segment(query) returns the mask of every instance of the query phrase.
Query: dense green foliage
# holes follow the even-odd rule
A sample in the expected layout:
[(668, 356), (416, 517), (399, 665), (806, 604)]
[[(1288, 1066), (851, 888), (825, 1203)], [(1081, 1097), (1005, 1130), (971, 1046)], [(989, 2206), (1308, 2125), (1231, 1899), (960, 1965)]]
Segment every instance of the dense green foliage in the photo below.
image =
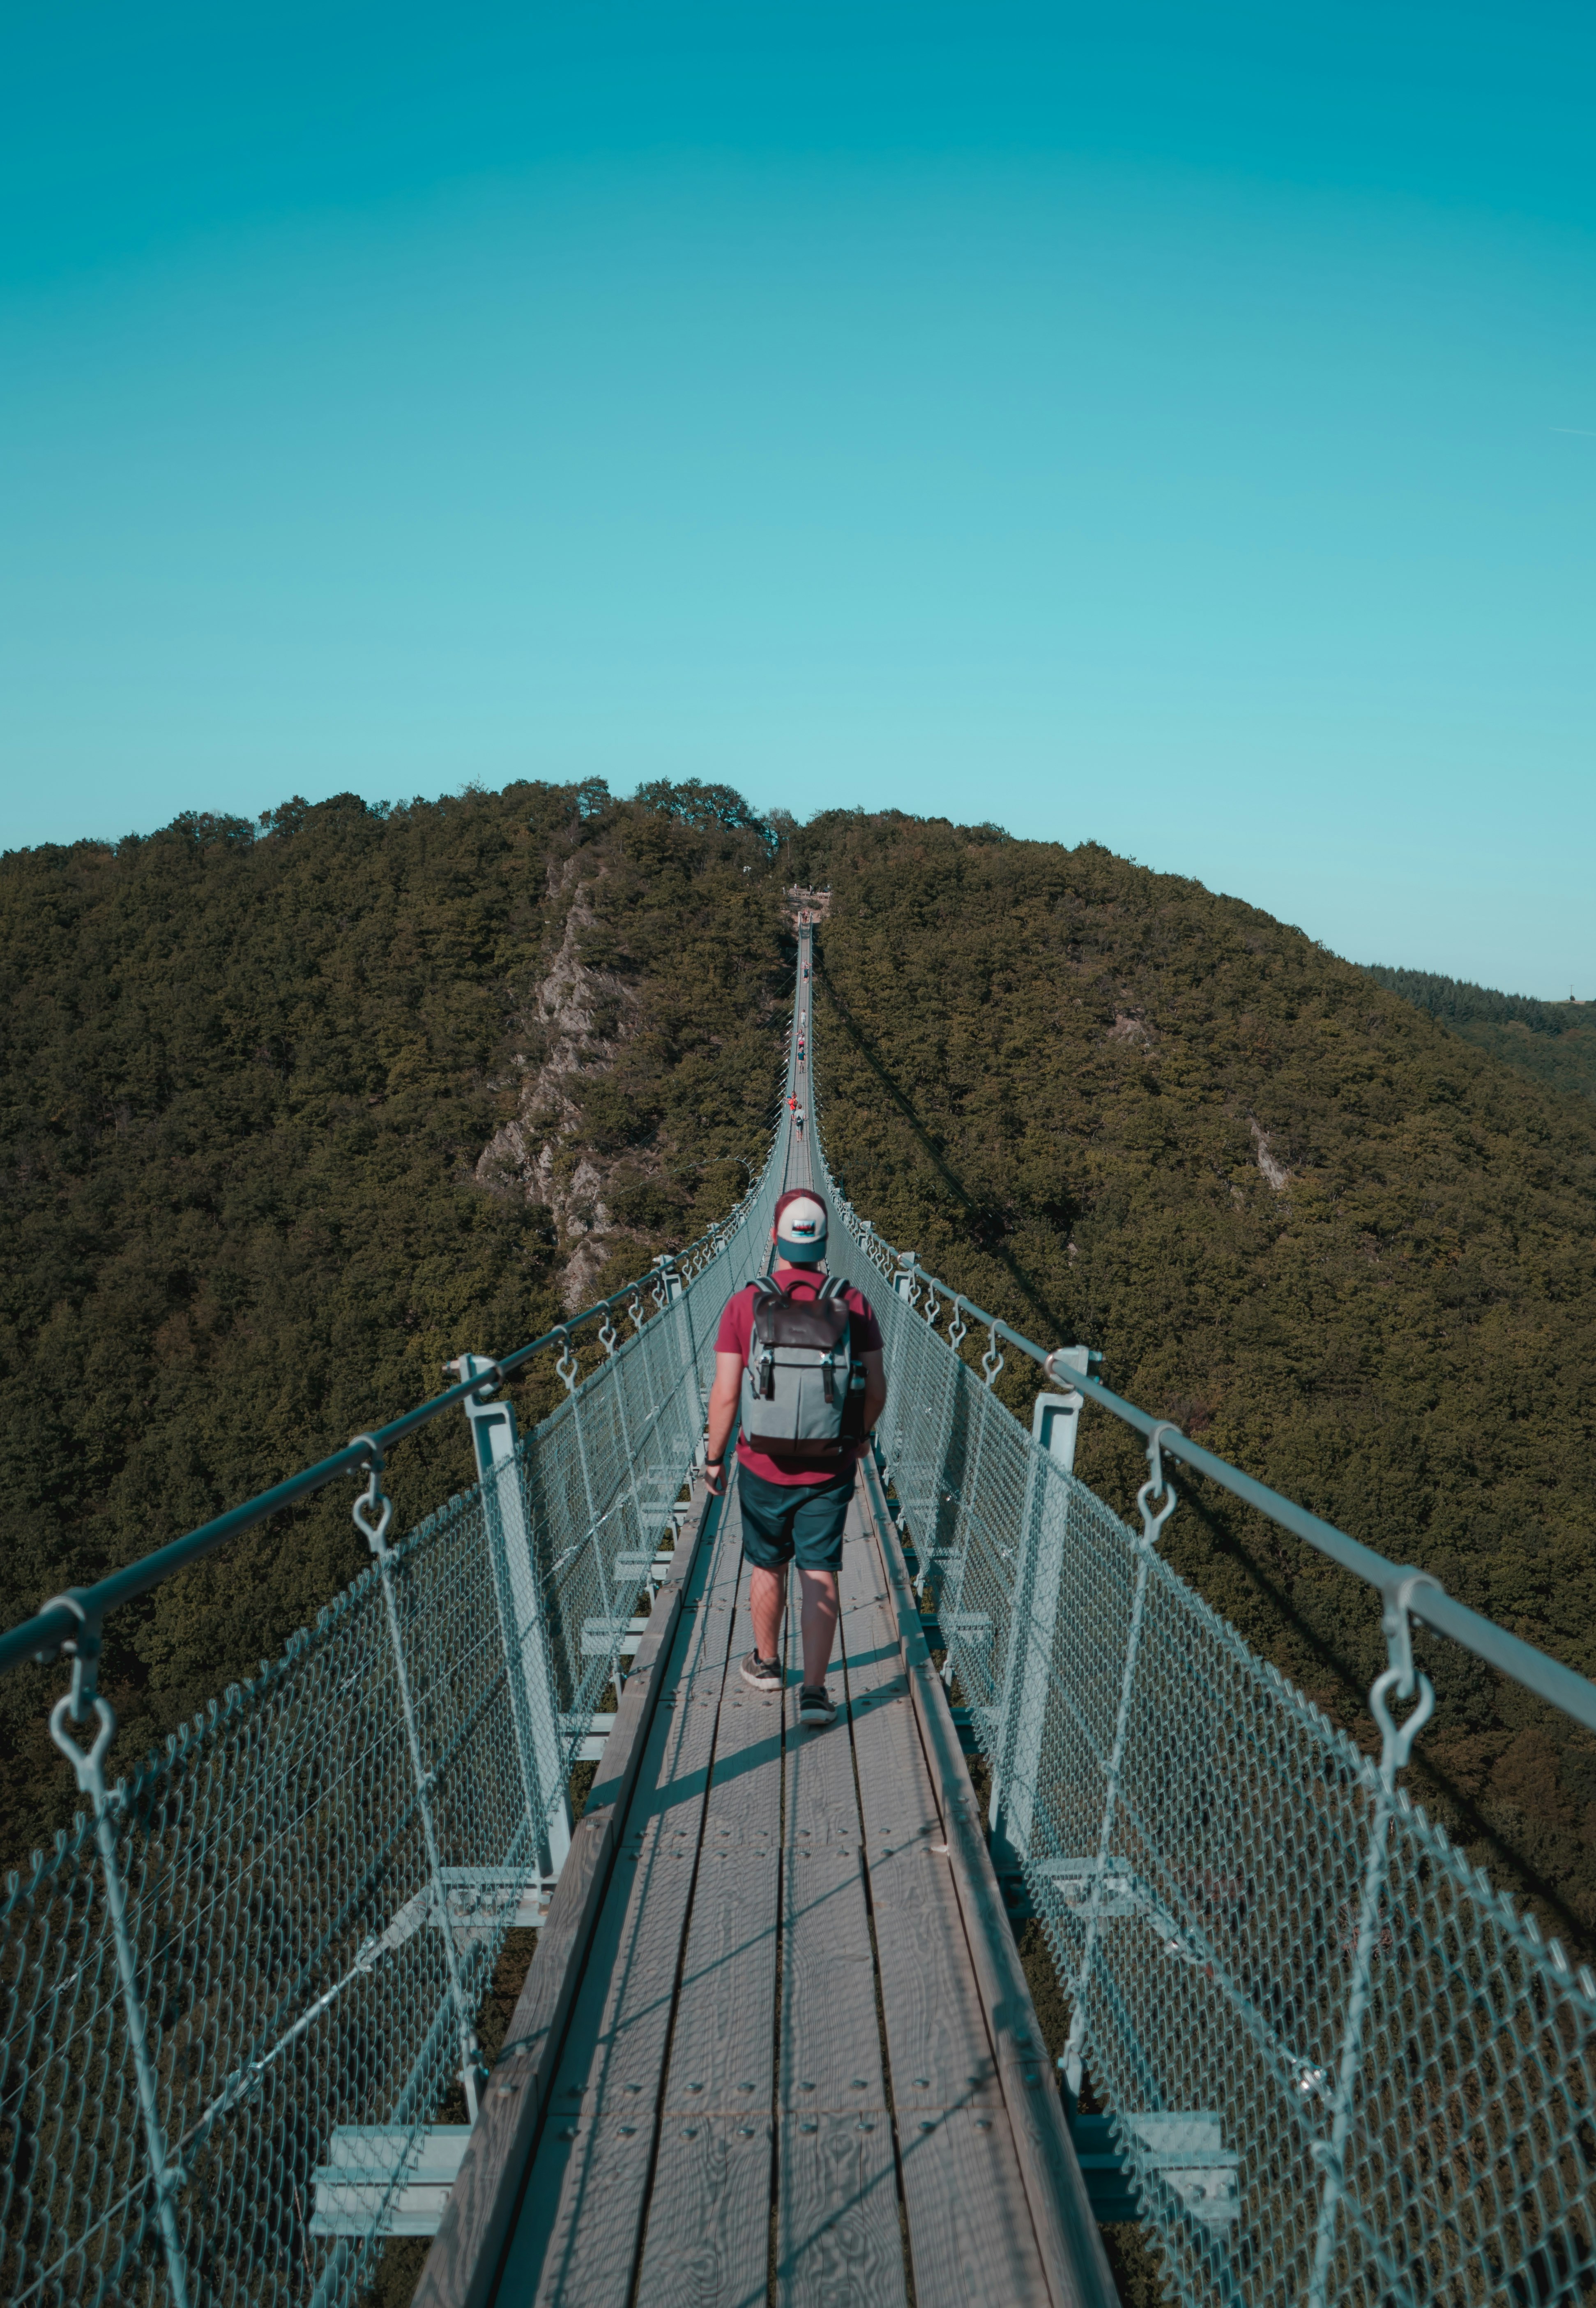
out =
[[(1596, 1331), (1596, 1116), (1478, 1055), (1420, 1011), (1260, 912), (1096, 849), (1007, 841), (940, 822), (834, 814), (791, 836), (795, 876), (833, 885), (816, 1002), (823, 1136), (849, 1194), (888, 1237), (1036, 1339), (1097, 1345), (1111, 1384), (1393, 1558), (1430, 1569), (1462, 1598), (1588, 1673), (1596, 1670), (1596, 1510), (1589, 1487)], [(1596, 1937), (1596, 1744), (1447, 1645), (1430, 1644), (1440, 1715), (1422, 1741), (1415, 1786), (1480, 1858), (1531, 1895), (1566, 1943)], [(1215, 1495), (1186, 1502), (1164, 1549), (1206, 1596), (1334, 1716), (1365, 1735), (1364, 1692), (1384, 1658), (1377, 1600), (1311, 1552)], [(1081, 1471), (1127, 1506), (1138, 1465), (1123, 1429), (1087, 1417)], [(1012, 1368), (1000, 1382), (1022, 1408), (1034, 1382)]]
[[(816, 994), (822, 1132), (848, 1191), (887, 1235), (1035, 1339), (1098, 1345), (1111, 1383), (1391, 1556), (1434, 1570), (1454, 1592), (1589, 1673), (1596, 1666), (1590, 1370), (1596, 1356), (1596, 1115), (1459, 1039), (1478, 1027), (1557, 1048), (1570, 1040), (1509, 1019), (1433, 1016), (1260, 913), (1097, 849), (1012, 841), (998, 829), (849, 813), (763, 825), (730, 789), (691, 783), (615, 804), (602, 787), (533, 787), (378, 813), (350, 798), (280, 811), (260, 828), (190, 818), (146, 840), (23, 853), (0, 862), (9, 1036), (1, 1069), (11, 1206), (0, 1320), (7, 1617), (151, 1547), (436, 1389), (446, 1356), (531, 1337), (561, 1313), (574, 1271), (607, 1288), (732, 1203), (762, 1151), (792, 959), (779, 893), (794, 879), (833, 886)], [(1433, 1645), (1443, 1708), (1414, 1768), (1415, 1791), (1568, 1943), (1596, 1938), (1596, 1745), (1469, 1660)], [(344, 1489), (233, 1549), (112, 1626), (107, 1684), (126, 1721), (122, 1761), (309, 1616), (362, 1563)], [(1188, 1578), (1333, 1715), (1366, 1736), (1365, 1689), (1382, 1657), (1376, 1599), (1257, 1520), (1200, 1495), (1185, 1501), (1164, 1545)], [(42, 1728), (54, 1669), (0, 1684), (0, 1727), (13, 1761), (0, 1837), (13, 1853), (72, 1809), (72, 1789)], [(450, 1419), (394, 1457), (400, 1514), (425, 1508), (466, 1474), (464, 1425)], [(1123, 1506), (1138, 1474), (1128, 1438), (1088, 1418), (1082, 1471)], [(1012, 1363), (999, 1384), (1022, 1411), (1034, 1381)], [(547, 1401), (545, 1375), (522, 1390), (523, 1418)]]
[[(15, 853), (0, 863), (6, 1039), (0, 1068), (0, 1124), (9, 1188), (0, 1323), (0, 1437), (6, 1516), (0, 1606), (10, 1624), (62, 1587), (103, 1576), (440, 1389), (443, 1360), (467, 1348), (506, 1350), (561, 1319), (559, 1248), (547, 1207), (478, 1184), (473, 1169), (496, 1124), (514, 1113), (547, 1030), (534, 990), (579, 899), (582, 948), (631, 1010), (627, 1037), (576, 1073), (554, 1168), (595, 1141), (606, 1146), (619, 1226), (604, 1277), (609, 1287), (734, 1201), (763, 1146), (782, 962), (765, 835), (698, 811), (611, 804), (603, 788), (519, 787), (383, 812), (346, 796), (313, 808), (294, 802), (261, 824), (187, 817), (150, 839)], [(116, 1615), (108, 1628), (105, 1684), (124, 1721), (119, 1761), (271, 1652), (363, 1565), (344, 1485)], [(0, 1683), (0, 1730), (8, 1749), (0, 1850), (16, 1854), (73, 1808), (71, 1783), (44, 1731), (44, 1695), (60, 1675), (30, 1669)], [(464, 1421), (451, 1416), (395, 1453), (389, 1479), (402, 1517), (428, 1508), (468, 1477)], [(525, 1389), (524, 1417), (538, 1416), (545, 1373)]]
[(1510, 995), (1430, 973), (1369, 964), (1367, 974), (1439, 1020), (1465, 1040), (1539, 1081), (1579, 1095), (1596, 1097), (1596, 1021), (1590, 1003), (1546, 1002), (1534, 997)]

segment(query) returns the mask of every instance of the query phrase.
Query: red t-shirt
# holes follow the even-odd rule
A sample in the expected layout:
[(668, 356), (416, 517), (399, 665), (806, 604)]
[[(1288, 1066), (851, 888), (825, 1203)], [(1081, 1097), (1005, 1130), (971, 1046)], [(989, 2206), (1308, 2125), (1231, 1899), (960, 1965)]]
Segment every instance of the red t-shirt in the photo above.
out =
[[(779, 1485), (812, 1485), (830, 1480), (857, 1462), (866, 1446), (864, 1442), (844, 1446), (838, 1457), (823, 1460), (772, 1455), (752, 1451), (740, 1434), (737, 1444), (738, 1463), (767, 1481)], [(736, 1353), (746, 1368), (751, 1349), (755, 1289), (751, 1284), (732, 1296), (724, 1311), (716, 1344), (717, 1352)], [(843, 1295), (852, 1316), (851, 1349), (855, 1356), (882, 1350), (884, 1339), (869, 1302), (852, 1286), (845, 1286)], [(816, 1296), (825, 1277), (823, 1268), (806, 1272), (785, 1270), (780, 1279), (794, 1292)]]

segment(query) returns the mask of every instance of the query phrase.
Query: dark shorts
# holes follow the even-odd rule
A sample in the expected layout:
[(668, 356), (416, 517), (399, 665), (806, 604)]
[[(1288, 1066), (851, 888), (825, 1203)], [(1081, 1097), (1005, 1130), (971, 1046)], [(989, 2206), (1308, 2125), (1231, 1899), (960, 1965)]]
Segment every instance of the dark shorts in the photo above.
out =
[(840, 1568), (845, 1519), (855, 1485), (856, 1468), (852, 1467), (822, 1484), (774, 1484), (740, 1466), (738, 1477), (745, 1555), (757, 1566), (778, 1571), (794, 1561), (800, 1569), (836, 1572)]

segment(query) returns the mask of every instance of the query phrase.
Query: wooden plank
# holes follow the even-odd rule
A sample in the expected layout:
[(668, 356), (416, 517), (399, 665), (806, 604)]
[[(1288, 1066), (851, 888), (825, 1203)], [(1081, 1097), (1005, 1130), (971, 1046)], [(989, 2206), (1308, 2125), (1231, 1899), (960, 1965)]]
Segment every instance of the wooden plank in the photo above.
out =
[(840, 1710), (838, 1723), (824, 1727), (798, 1727), (788, 1747), (785, 1775), (785, 1819), (784, 1840), (791, 1847), (858, 1852), (861, 1830), (846, 1722)]
[[(833, 1727), (795, 1729), (785, 1750), (782, 1963), (783, 1977), (779, 2065), (781, 2105), (804, 2114), (862, 2106), (883, 2110), (887, 2105), (876, 2022), (874, 1968), (861, 1864), (861, 1828), (845, 1711)], [(850, 1532), (859, 1532), (857, 1501), (850, 1510)]]
[(901, 2119), (946, 2108), (1000, 2106), (991, 2045), (965, 1940), (944, 1833), (909, 1692), (907, 1672), (874, 1545), (845, 1562), (844, 1623), (849, 1633), (848, 1686), (893, 2104)]
[(871, 1846), (918, 1836), (942, 1841), (940, 1815), (922, 1749), (897, 1623), (873, 1544), (867, 1533), (861, 1546), (844, 1551), (843, 1623), (846, 1649), (846, 1689), (863, 1830)]
[(1048, 2293), (952, 1878), (951, 1862), (919, 1733), (889, 1595), (873, 1545), (845, 1554), (842, 1591), (850, 1714), (865, 1837), (864, 1846), (909, 2248), (918, 2308), (1047, 2308)]
[[(677, 1972), (687, 1925), (716, 1722), (715, 1705), (693, 1677), (696, 1666), (714, 1677), (713, 1646), (725, 1642), (729, 1622), (700, 1609), (688, 1615), (673, 1683), (674, 1702), (659, 1705), (588, 1963), (549, 2098), (549, 2111), (504, 2256), (500, 2296), (517, 2303), (607, 2304), (630, 2290), (645, 2221), (660, 2080), (665, 2065)], [(731, 1543), (722, 1527), (715, 1539), (717, 1559)]]
[(903, 2191), (917, 2308), (1046, 2308), (1049, 2294), (1006, 2111), (999, 2106), (954, 2107), (933, 2114), (898, 2114)]
[(530, 2308), (531, 2302), (614, 2304), (627, 2300), (632, 2278), (638, 2240), (637, 2219), (617, 2216), (617, 2207), (638, 2203), (646, 2191), (653, 2146), (653, 2109), (646, 2105), (634, 2110), (573, 2117), (550, 2113), (500, 2280), (498, 2298), (519, 2308)]
[(784, 2114), (779, 2119), (779, 2183), (776, 2295), (777, 2308), (896, 2308), (908, 2299), (890, 2123), (883, 2109), (853, 2113)]
[[(880, 2054), (874, 1963), (863, 1886), (862, 1837), (846, 1709), (836, 1727), (795, 1734), (786, 1753), (779, 2075), (777, 2300), (779, 2308), (842, 2308), (845, 2304), (904, 2301), (907, 2294), (895, 2149)], [(845, 1545), (845, 1570), (862, 1535), (856, 1497)], [(832, 1679), (847, 1689), (845, 1658), (834, 1664)]]
[(777, 1851), (752, 1852), (737, 1847), (702, 1855), (662, 2105), (677, 2112), (768, 2113), (774, 2079), (774, 2032), (780, 1864)]
[(768, 2107), (742, 2115), (674, 2113), (664, 2117), (648, 2236), (636, 2297), (637, 2308), (764, 2308), (767, 2292), (772, 2155), (771, 2125)]
[(692, 1908), (675, 2013), (636, 2308), (661, 2308), (661, 2303), (764, 2301), (768, 2268), (780, 1862), (779, 1843), (783, 1731), (796, 1694), (759, 1694), (740, 1681), (738, 1662), (753, 1640), (744, 1600), (734, 1617)]
[(787, 1848), (784, 1859), (779, 2088), (781, 2106), (800, 2113), (887, 2108), (887, 2097), (880, 2052), (874, 1969), (859, 1854), (823, 1846), (812, 1851)]
[[(724, 1676), (726, 1625), (699, 1609), (690, 1615), (656, 1717), (618, 1851), (609, 1899), (594, 1936), (591, 1955), (551, 2097), (562, 2114), (598, 2114), (618, 2092), (634, 2098), (641, 2088), (651, 2111), (656, 2102), (670, 2027), (671, 2005), (699, 1847), (717, 1711), (702, 1676)], [(708, 1578), (729, 1544), (724, 1525), (716, 1532)]]
[(891, 1598), (873, 1541), (868, 1500), (861, 1477), (852, 1502), (838, 1583), (842, 1646), (847, 1666), (850, 1700), (856, 1704), (867, 1694), (902, 1680), (903, 1664)]
[(718, 1727), (706, 1819), (707, 1848), (734, 1843), (776, 1851), (779, 1839), (784, 1738), (795, 1717), (796, 1691), (761, 1694), (742, 1683), (738, 1669), (737, 1634), (718, 1714)]
[[(853, 1752), (844, 1718), (836, 1724), (819, 1729), (798, 1727), (788, 1744), (785, 1768), (785, 1841), (794, 1848), (830, 1846), (857, 1851), (861, 1830), (854, 1773)], [(845, 1564), (851, 1547), (857, 1552), (862, 1529), (857, 1489), (850, 1507), (845, 1541)], [(833, 1660), (832, 1685), (838, 1680), (839, 1662)]]
[(873, 1463), (867, 1461), (864, 1471), (876, 1544), (893, 1599), (927, 1764), (948, 1832), (951, 1873), (1026, 2198), (1053, 2308), (1115, 2308), (1116, 2295), (1099, 2231), (1064, 2121), (1063, 2111), (986, 1844), (984, 1826), (958, 1744), (943, 1685), (931, 1666), (914, 1594)]
[(699, 1490), (691, 1540), (683, 1548), (681, 1570), (659, 1592), (608, 1742), (602, 1804), (591, 1802), (577, 1829), (504, 2046), (484, 2095), (481, 2112), (414, 2296), (415, 2308), (485, 2308), (494, 2285), (609, 1878), (622, 1821), (653, 1722), (666, 1659), (682, 1627), (684, 1598), (718, 1522), (718, 1511)]
[(793, 1719), (796, 1692), (759, 1693), (742, 1683), (737, 1664), (753, 1641), (745, 1599), (734, 1620), (708, 1797), (692, 1914), (684, 1952), (664, 2102), (667, 2108), (742, 2115), (752, 2107), (767, 2113), (772, 2102), (775, 2050), (775, 1994), (779, 1913), (779, 1841), (784, 1732)]
[(995, 2062), (946, 1847), (921, 1838), (901, 1846), (870, 1848), (869, 1874), (879, 1951), (880, 1992), (894, 2106), (901, 2121), (950, 2108), (991, 2110), (1002, 2105)]
[(698, 1853), (696, 1830), (670, 1831), (655, 1821), (638, 1838), (629, 1838), (616, 1858), (609, 1898), (592, 1940), (590, 1961), (575, 2007), (548, 2105), (563, 2117), (614, 2110), (618, 2096), (640, 2097), (653, 2114), (669, 2035), (672, 2000)]
[(839, 1586), (850, 1732), (856, 1762), (862, 1826), (871, 1840), (920, 1834), (940, 1840), (941, 1821), (909, 1692), (908, 1672), (898, 1633), (897, 1615), (874, 1542), (862, 1477), (854, 1507), (859, 1522), (857, 1543), (845, 1546)]

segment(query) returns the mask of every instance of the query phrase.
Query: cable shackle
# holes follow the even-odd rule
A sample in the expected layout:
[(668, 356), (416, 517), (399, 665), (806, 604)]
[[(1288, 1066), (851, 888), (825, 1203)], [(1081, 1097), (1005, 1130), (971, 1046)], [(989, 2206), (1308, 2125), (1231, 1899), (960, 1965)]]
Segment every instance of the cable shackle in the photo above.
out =
[(366, 1541), (371, 1553), (380, 1561), (387, 1555), (386, 1536), (393, 1513), (392, 1501), (382, 1492), (381, 1478), (383, 1467), (383, 1454), (373, 1437), (367, 1434), (352, 1438), (351, 1448), (362, 1443), (369, 1447), (367, 1489), (352, 1503), (352, 1519)]
[[(1405, 1569), (1395, 1581), (1383, 1589), (1382, 1629), (1387, 1641), (1388, 1666), (1369, 1691), (1369, 1707), (1382, 1735), (1381, 1775), (1388, 1788), (1394, 1786), (1395, 1774), (1408, 1763), (1416, 1737), (1434, 1711), (1435, 1693), (1429, 1676), (1415, 1666), (1412, 1649), (1412, 1601), (1415, 1590), (1424, 1586), (1441, 1592), (1439, 1581), (1421, 1572)], [(1417, 1701), (1407, 1718), (1398, 1724), (1387, 1703), (1392, 1697), (1404, 1701), (1415, 1696)]]
[[(1178, 1503), (1178, 1495), (1164, 1469), (1162, 1452), (1163, 1438), (1166, 1435), (1180, 1435), (1181, 1430), (1172, 1422), (1163, 1421), (1154, 1425), (1147, 1440), (1146, 1455), (1149, 1469), (1148, 1478), (1137, 1494), (1137, 1504), (1143, 1520), (1142, 1546), (1151, 1551), (1156, 1545), (1163, 1526)], [(1161, 1495), (1164, 1502), (1155, 1511), (1151, 1502)]]
[(102, 1643), (100, 1621), (91, 1616), (78, 1589), (68, 1589), (51, 1598), (41, 1607), (40, 1615), (53, 1608), (64, 1608), (77, 1621), (77, 1631), (60, 1643), (55, 1654), (37, 1654), (38, 1664), (48, 1664), (56, 1654), (72, 1661), (72, 1683), (68, 1697), (73, 1720), (82, 1722), (90, 1706), (98, 1704), (97, 1675)]
[(52, 1740), (73, 1766), (80, 1791), (99, 1807), (106, 1799), (103, 1762), (118, 1722), (114, 1709), (101, 1695), (92, 1693), (90, 1702), (99, 1727), (89, 1748), (82, 1748), (67, 1728), (68, 1719), (82, 1720), (84, 1710), (74, 1705), (75, 1693), (69, 1692), (57, 1699), (47, 1722)]
[(380, 1558), (387, 1553), (386, 1536), (392, 1517), (392, 1502), (379, 1489), (377, 1474), (373, 1469), (367, 1491), (355, 1501), (352, 1509), (352, 1518), (365, 1537), (373, 1554)]

